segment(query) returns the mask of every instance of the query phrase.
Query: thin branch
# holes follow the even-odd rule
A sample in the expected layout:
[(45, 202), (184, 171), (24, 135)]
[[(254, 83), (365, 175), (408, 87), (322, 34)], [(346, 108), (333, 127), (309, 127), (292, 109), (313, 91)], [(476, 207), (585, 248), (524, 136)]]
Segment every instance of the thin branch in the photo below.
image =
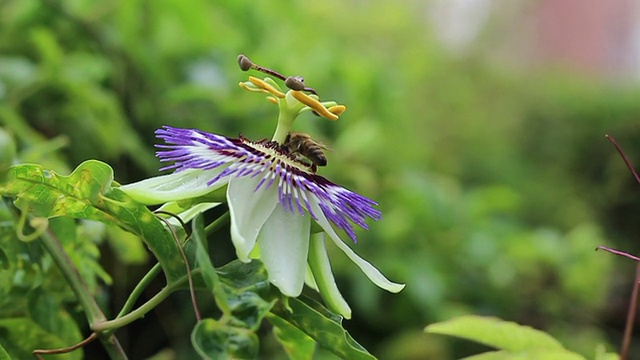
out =
[(599, 246), (595, 249), (598, 250), (603, 250), (619, 256), (625, 257), (640, 263), (640, 257), (635, 256), (623, 251), (618, 250), (614, 249), (604, 246)]
[[(42, 234), (40, 238), (42, 243), (62, 273), (75, 294), (83, 309), (88, 319), (91, 327), (95, 323), (104, 322), (106, 318), (96, 301), (90, 293), (78, 270), (53, 232), (49, 230)], [(123, 360), (128, 358), (114, 334), (105, 334), (99, 336), (100, 341), (108, 353), (111, 359), (116, 359)]]
[(186, 271), (188, 280), (190, 294), (195, 315), (197, 321), (200, 322), (201, 320), (201, 316), (199, 311), (194, 288), (193, 281), (191, 273), (191, 269), (186, 255), (182, 246), (174, 229), (171, 225), (168, 220), (158, 216), (157, 218), (161, 221), (163, 221), (167, 226), (178, 246), (178, 248), (185, 264)]
[[(636, 267), (636, 272), (626, 321), (622, 346), (621, 345), (620, 358), (622, 360), (627, 360), (631, 342), (631, 340), (638, 302), (638, 295), (640, 283), (640, 262), (638, 263)], [(640, 177), (622, 149), (615, 140), (614, 138), (607, 134), (606, 137), (614, 146), (623, 159), (628, 168), (631, 172), (638, 183), (640, 184)], [(624, 252), (600, 246), (600, 248), (614, 254), (632, 259), (636, 261), (640, 260), (640, 258)]]
[(116, 318), (120, 318), (130, 312), (133, 308), (136, 302), (142, 293), (153, 279), (161, 273), (162, 269), (159, 263), (158, 263), (152, 267), (136, 286), (131, 293)]
[(638, 263), (636, 267), (636, 274), (630, 302), (626, 321), (625, 328), (621, 350), (620, 355), (620, 360), (627, 360), (631, 344), (631, 340), (636, 313), (638, 300), (638, 295), (640, 284), (640, 263)]
[(84, 346), (98, 338), (97, 332), (93, 332), (90, 336), (78, 343), (72, 346), (64, 348), (52, 349), (36, 349), (31, 353), (39, 360), (45, 360), (41, 355), (47, 355), (69, 353), (79, 348)]
[(640, 177), (632, 165), (630, 161), (627, 157), (624, 152), (615, 140), (614, 138), (607, 134), (605, 136), (614, 146), (623, 159), (623, 160), (629, 169), (632, 173), (637, 182), (640, 184)]

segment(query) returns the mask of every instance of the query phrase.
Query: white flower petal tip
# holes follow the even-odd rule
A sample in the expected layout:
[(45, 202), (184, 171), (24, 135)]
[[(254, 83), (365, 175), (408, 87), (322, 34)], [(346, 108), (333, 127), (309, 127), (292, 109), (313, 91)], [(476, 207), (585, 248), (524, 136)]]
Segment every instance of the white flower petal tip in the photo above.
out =
[(264, 224), (258, 236), (258, 245), (260, 249), (261, 258), (268, 272), (270, 282), (280, 290), (285, 296), (296, 297), (300, 295), (303, 288), (307, 264), (307, 258), (309, 247), (310, 218), (286, 211), (283, 207), (277, 206)]
[[(391, 282), (376, 268), (368, 262), (356, 254), (348, 245), (343, 242), (333, 229), (331, 225), (325, 217), (321, 216), (316, 219), (318, 223), (333, 241), (335, 245), (343, 251), (351, 261), (355, 263), (372, 282), (379, 287), (392, 293), (396, 293), (402, 290), (405, 285)], [(315, 212), (319, 205), (312, 204), (312, 208)]]
[(174, 201), (202, 196), (212, 192), (225, 184), (217, 184), (213, 185), (209, 184), (209, 180), (216, 176), (222, 171), (217, 169), (204, 171), (197, 169), (190, 169), (182, 171), (150, 178), (134, 183), (123, 185), (119, 188), (123, 191), (130, 197), (137, 201), (146, 205), (154, 205)]
[(324, 233), (316, 233), (311, 236), (309, 254), (309, 266), (320, 294), (329, 308), (333, 311), (341, 315), (346, 319), (350, 319), (352, 314), (351, 309), (339, 290), (332, 272), (328, 255), (326, 249), (324, 238)]

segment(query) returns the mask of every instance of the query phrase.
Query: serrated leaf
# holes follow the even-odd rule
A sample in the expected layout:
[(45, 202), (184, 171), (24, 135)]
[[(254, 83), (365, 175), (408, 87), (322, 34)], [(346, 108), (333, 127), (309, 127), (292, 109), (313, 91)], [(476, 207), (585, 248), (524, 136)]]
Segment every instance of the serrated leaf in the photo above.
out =
[(249, 329), (231, 326), (213, 319), (204, 319), (194, 326), (191, 336), (192, 344), (199, 355), (207, 359), (253, 359), (257, 357), (259, 346), (258, 336)]
[(270, 313), (267, 318), (274, 327), (274, 334), (277, 340), (283, 347), (290, 359), (295, 360), (312, 360), (315, 349), (315, 341), (310, 337), (293, 325), (281, 318)]
[(172, 236), (149, 209), (131, 199), (117, 187), (113, 187), (113, 170), (106, 164), (92, 159), (81, 164), (68, 176), (62, 176), (50, 171), (44, 170), (41, 166), (28, 164), (14, 166), (10, 170), (6, 182), (0, 186), (0, 195), (16, 197), (17, 207), (28, 206), (29, 210), (37, 216), (50, 218), (58, 216), (67, 216), (100, 221), (117, 225), (141, 237), (157, 258), (165, 272), (168, 282), (178, 281), (185, 273), (185, 268), (176, 243)]
[(349, 359), (375, 359), (375, 357), (368, 353), (361, 345), (356, 342), (342, 326), (342, 318), (330, 312), (316, 302), (308, 298), (303, 296), (296, 298), (288, 298), (288, 304), (286, 305), (281, 301), (277, 303), (272, 310), (273, 315), (278, 317), (294, 326), (316, 341), (321, 346), (342, 358)]
[(564, 347), (556, 340), (548, 334), (538, 330), (512, 322), (505, 321), (497, 318), (469, 315), (455, 318), (447, 321), (429, 325), (425, 329), (426, 332), (453, 336), (466, 339), (484, 344), (498, 349), (512, 351), (522, 351), (534, 349), (549, 349), (564, 350)]
[(467, 357), (462, 360), (539, 360), (543, 359), (564, 360), (586, 360), (583, 356), (566, 350), (548, 349), (531, 349), (533, 350), (519, 352), (501, 351), (494, 351), (468, 357)]
[[(6, 319), (0, 319), (0, 342), (10, 356), (17, 359), (29, 359), (34, 357), (31, 354), (35, 347), (41, 349), (51, 349), (67, 347), (73, 345), (66, 342), (59, 338), (56, 334), (52, 334), (44, 330), (27, 318), (8, 318)], [(47, 359), (54, 359), (67, 360), (82, 359), (83, 352), (81, 348), (70, 353), (64, 354), (47, 356)]]

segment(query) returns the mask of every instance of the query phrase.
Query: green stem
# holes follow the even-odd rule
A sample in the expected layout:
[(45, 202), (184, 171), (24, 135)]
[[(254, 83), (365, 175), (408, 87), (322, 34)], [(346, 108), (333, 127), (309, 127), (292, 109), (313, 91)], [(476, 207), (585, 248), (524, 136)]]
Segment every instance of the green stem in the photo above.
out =
[[(102, 322), (92, 324), (92, 330), (97, 332), (114, 331), (133, 322), (138, 319), (144, 317), (145, 314), (157, 306), (161, 302), (164, 300), (177, 289), (181, 287), (188, 279), (186, 275), (169, 284), (166, 286), (152, 298), (138, 308), (125, 315), (119, 317), (113, 320), (107, 321), (100, 321)], [(196, 269), (191, 272), (191, 276), (199, 273), (199, 269)]]
[[(131, 310), (143, 292), (155, 277), (161, 273), (162, 269), (160, 264), (156, 264), (149, 271), (140, 281), (133, 290), (115, 320), (109, 321), (103, 320), (92, 328), (96, 331), (103, 329), (115, 330), (120, 327), (125, 325), (142, 316), (152, 308), (167, 297), (172, 291), (175, 285), (167, 286), (163, 289), (150, 300), (139, 308), (132, 312)], [(231, 216), (228, 211), (221, 216), (205, 228), (205, 232), (210, 235), (228, 222)], [(181, 280), (175, 283), (181, 283)]]
[[(61, 271), (78, 299), (91, 325), (102, 322), (106, 320), (106, 318), (81, 277), (77, 269), (57, 238), (49, 229), (39, 239), (51, 256), (54, 262)], [(100, 340), (105, 348), (111, 359), (128, 359), (114, 334), (99, 334)]]
[(224, 225), (228, 223), (230, 219), (230, 215), (229, 211), (227, 211), (221, 216), (213, 222), (205, 227), (205, 234), (210, 235), (216, 231)]
[(154, 308), (171, 294), (174, 290), (176, 286), (174, 285), (166, 285), (164, 288), (148, 301), (136, 309), (126, 315), (120, 317), (110, 321), (104, 321), (92, 324), (92, 331), (101, 332), (112, 330), (116, 330), (131, 323), (139, 318), (143, 318), (145, 314)]
[(152, 267), (149, 271), (141, 280), (132, 291), (120, 312), (119, 313), (116, 318), (119, 318), (130, 312), (136, 302), (142, 293), (151, 282), (157, 275), (161, 273), (162, 269), (159, 263)]

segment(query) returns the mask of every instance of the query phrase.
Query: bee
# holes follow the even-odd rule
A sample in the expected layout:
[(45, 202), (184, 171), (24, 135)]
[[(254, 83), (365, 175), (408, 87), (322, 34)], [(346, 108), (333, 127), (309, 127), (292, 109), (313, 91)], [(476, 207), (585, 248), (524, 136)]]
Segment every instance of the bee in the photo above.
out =
[(284, 150), (295, 159), (309, 166), (314, 174), (317, 170), (317, 166), (326, 166), (327, 160), (323, 150), (330, 150), (327, 146), (317, 141), (313, 140), (309, 134), (297, 132), (291, 132), (286, 136), (283, 146)]

